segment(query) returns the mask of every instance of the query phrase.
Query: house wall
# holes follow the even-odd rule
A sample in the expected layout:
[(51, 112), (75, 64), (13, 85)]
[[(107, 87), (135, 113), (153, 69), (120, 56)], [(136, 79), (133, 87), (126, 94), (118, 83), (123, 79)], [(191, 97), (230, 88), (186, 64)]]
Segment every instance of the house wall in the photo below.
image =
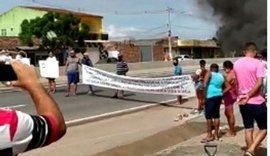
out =
[[(20, 7), (16, 7), (0, 15), (0, 36), (7, 36), (11, 37), (12, 36), (18, 36), (21, 31), (21, 24), (24, 19), (34, 19), (34, 18), (43, 16), (43, 15), (47, 13), (45, 11), (41, 11), (29, 9), (24, 8)], [(4, 29), (6, 31), (6, 35), (3, 34)]]
[[(20, 7), (16, 7), (0, 15), (0, 37), (3, 36), (18, 36), (21, 31), (21, 25), (22, 21), (26, 19), (28, 20), (33, 19), (37, 17), (41, 17), (47, 13), (49, 13), (47, 11), (37, 10), (29, 8)], [(79, 17), (83, 23), (87, 24), (90, 28), (90, 33), (102, 33), (102, 17), (92, 17), (82, 16), (84, 17)], [(3, 32), (4, 31), (7, 33), (3, 34)]]

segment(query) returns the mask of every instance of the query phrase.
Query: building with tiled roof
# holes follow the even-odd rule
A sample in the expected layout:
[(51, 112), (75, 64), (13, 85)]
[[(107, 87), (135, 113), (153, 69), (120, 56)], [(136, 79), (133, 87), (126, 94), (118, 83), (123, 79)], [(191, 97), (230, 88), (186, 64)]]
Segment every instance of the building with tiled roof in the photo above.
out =
[(102, 21), (103, 17), (98, 15), (91, 14), (86, 12), (81, 12), (62, 9), (54, 8), (41, 7), (25, 6), (18, 6), (0, 15), (0, 37), (18, 37), (19, 34), (21, 30), (20, 26), (23, 20), (28, 19), (28, 20), (33, 19), (37, 17), (41, 17), (47, 13), (50, 12), (62, 14), (72, 14), (76, 17), (80, 18), (82, 23), (83, 23), (87, 24), (90, 28), (89, 36), (89, 40), (101, 40), (108, 39), (108, 35), (103, 33), (102, 25)]

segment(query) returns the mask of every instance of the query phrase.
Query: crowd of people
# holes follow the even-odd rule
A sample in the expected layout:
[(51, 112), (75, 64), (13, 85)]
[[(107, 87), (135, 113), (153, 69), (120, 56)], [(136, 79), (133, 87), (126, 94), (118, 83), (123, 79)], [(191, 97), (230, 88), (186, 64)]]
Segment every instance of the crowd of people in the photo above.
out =
[[(83, 58), (81, 59), (77, 56), (74, 50), (70, 50), (69, 55), (66, 60), (65, 71), (65, 72), (67, 76), (67, 90), (66, 97), (70, 97), (70, 92), (74, 96), (78, 95), (77, 94), (78, 84), (80, 80), (80, 75), (79, 68), (81, 65), (85, 65), (90, 67), (94, 67), (94, 66), (90, 58), (88, 53), (86, 51), (83, 55)], [(116, 64), (116, 74), (119, 75), (125, 76), (129, 70), (128, 64), (126, 62), (122, 54), (118, 54), (118, 60)], [(47, 78), (49, 82), (49, 91), (50, 93), (54, 93), (56, 89), (55, 80), (56, 79), (51, 78)], [(112, 97), (113, 98), (123, 98), (124, 96), (124, 91), (118, 90), (117, 89)], [(93, 95), (96, 93), (95, 92), (92, 85), (89, 85), (88, 95)], [(47, 60), (52, 58), (53, 57), (54, 57), (52, 53), (51, 52)]]
[[(214, 63), (210, 65), (210, 69), (206, 69), (206, 60), (200, 60), (200, 69), (198, 69), (192, 77), (195, 82), (196, 93), (198, 101), (198, 108), (191, 113), (204, 113), (206, 119), (207, 135), (201, 142), (205, 143), (220, 139), (221, 136), (220, 131), (220, 107), (223, 101), (225, 108), (225, 114), (228, 124), (228, 130), (224, 135), (228, 137), (234, 137), (236, 134), (235, 126), (234, 105), (238, 103), (245, 131), (245, 135), (246, 147), (244, 148), (245, 152), (245, 156), (251, 156), (255, 155), (255, 150), (265, 138), (267, 134), (267, 110), (266, 106), (267, 84), (267, 51), (263, 50), (259, 55), (256, 44), (252, 42), (246, 43), (243, 52), (245, 56), (237, 60), (234, 64), (230, 60), (223, 62), (223, 72), (220, 72), (220, 68), (219, 65)], [(174, 60), (175, 70), (175, 74), (179, 75), (181, 68), (176, 60)], [(254, 121), (256, 121), (259, 129), (255, 134)], [(177, 98), (178, 103), (181, 103), (181, 99)]]
[(27, 57), (27, 56), (26, 52), (22, 51), (11, 51), (4, 49), (0, 51), (0, 62), (10, 63), (11, 60), (19, 60), (23, 58)]
[[(207, 135), (201, 142), (205, 143), (220, 139), (220, 108), (224, 100), (225, 112), (229, 128), (224, 136), (233, 137), (236, 135), (235, 125), (234, 106), (239, 105), (240, 112), (245, 130), (245, 138), (246, 144), (244, 156), (251, 156), (255, 155), (256, 149), (265, 138), (267, 134), (267, 109), (266, 105), (267, 85), (267, 52), (265, 49), (259, 56), (256, 44), (252, 42), (245, 43), (243, 52), (245, 56), (233, 63), (228, 60), (223, 63), (223, 72), (221, 72), (218, 64), (212, 63), (209, 69), (206, 68), (206, 60), (199, 61), (200, 67), (192, 77), (194, 81), (198, 103), (198, 108), (191, 113), (197, 114), (204, 113), (206, 119)], [(48, 91), (42, 86), (33, 67), (26, 65), (19, 61), (12, 61), (11, 64), (19, 80), (11, 82), (12, 85), (26, 90), (32, 98), (36, 107), (37, 115), (31, 115), (18, 111), (6, 109), (0, 109), (0, 128), (7, 125), (9, 128), (0, 132), (1, 138), (5, 138), (0, 142), (0, 155), (13, 155), (33, 149), (45, 146), (61, 138), (66, 133), (66, 127), (62, 113), (49, 93), (54, 93), (56, 89), (55, 78), (47, 78), (49, 83), (49, 87)], [(77, 95), (77, 85), (79, 81), (79, 66), (83, 64), (93, 68), (93, 64), (87, 53), (84, 53), (82, 59), (78, 58), (72, 49), (66, 61), (66, 73), (68, 81), (66, 96), (70, 96), (70, 91), (73, 95)], [(123, 55), (119, 54), (116, 66), (116, 74), (125, 76), (129, 70), (128, 65), (124, 60)], [(173, 59), (173, 64), (175, 67), (174, 75), (182, 75), (183, 71), (177, 59)], [(6, 61), (13, 52), (5, 51), (0, 52), (0, 60), (6, 56), (2, 61)], [(124, 92), (117, 89), (112, 98), (123, 98)], [(56, 61), (54, 54), (50, 51), (47, 61)], [(181, 96), (177, 96), (177, 104), (183, 104), (183, 100)], [(95, 94), (93, 87), (89, 84), (89, 94)], [(254, 120), (258, 126), (258, 132), (254, 128)], [(21, 52), (16, 52), (15, 55), (25, 55)], [(18, 59), (22, 56), (16, 56)]]

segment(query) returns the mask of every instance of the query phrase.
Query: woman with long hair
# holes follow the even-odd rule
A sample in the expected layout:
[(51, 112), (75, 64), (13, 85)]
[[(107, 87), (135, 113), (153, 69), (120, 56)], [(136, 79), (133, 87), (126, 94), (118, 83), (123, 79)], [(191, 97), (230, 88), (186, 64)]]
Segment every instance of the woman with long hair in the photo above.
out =
[(206, 61), (204, 60), (200, 60), (200, 69), (199, 69), (195, 72), (195, 76), (194, 74), (193, 78), (195, 82), (196, 95), (198, 100), (198, 105), (197, 109), (196, 109), (192, 112), (191, 112), (192, 114), (201, 113), (203, 111), (204, 107), (205, 100), (204, 102), (205, 96), (205, 90), (203, 86), (203, 81), (204, 83), (205, 76), (208, 71), (205, 67), (206, 65)]
[(225, 136), (230, 137), (237, 135), (236, 134), (234, 126), (235, 126), (235, 121), (233, 105), (236, 101), (237, 97), (237, 83), (235, 75), (233, 69), (233, 63), (230, 61), (226, 61), (223, 63), (224, 75), (223, 73), (226, 83), (227, 81), (225, 88), (223, 92), (223, 97), (225, 108), (225, 115), (227, 119), (229, 128), (228, 132), (225, 135)]

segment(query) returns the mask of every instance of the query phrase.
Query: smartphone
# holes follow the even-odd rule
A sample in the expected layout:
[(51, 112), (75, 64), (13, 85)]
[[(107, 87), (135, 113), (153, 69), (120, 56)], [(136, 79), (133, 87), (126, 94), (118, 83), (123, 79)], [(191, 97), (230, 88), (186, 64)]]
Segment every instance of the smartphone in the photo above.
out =
[(0, 81), (13, 81), (17, 80), (17, 76), (11, 65), (1, 64), (0, 65)]

